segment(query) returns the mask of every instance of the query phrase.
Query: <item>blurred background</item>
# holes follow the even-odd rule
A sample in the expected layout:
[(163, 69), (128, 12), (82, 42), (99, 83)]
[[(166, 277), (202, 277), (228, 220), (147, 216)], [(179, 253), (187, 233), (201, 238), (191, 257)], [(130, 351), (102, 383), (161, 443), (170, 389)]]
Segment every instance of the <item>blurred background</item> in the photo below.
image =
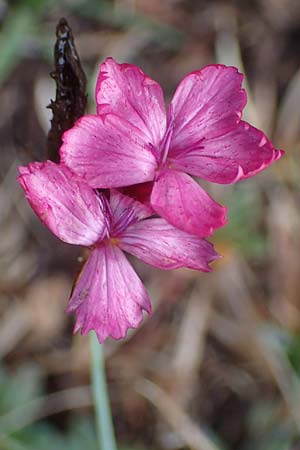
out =
[(73, 30), (78, 51), (89, 81), (89, 111), (94, 112), (93, 90), (99, 64), (104, 57), (111, 55), (119, 61), (137, 64), (164, 87), (167, 102), (184, 75), (207, 64), (218, 62), (236, 66), (246, 74), (245, 85), (250, 99), (244, 117), (266, 132), (278, 148), (286, 149), (286, 156), (263, 174), (233, 186), (207, 186), (214, 198), (229, 207), (229, 224), (212, 238), (217, 250), (224, 256), (211, 274), (200, 274), (192, 270), (159, 271), (131, 258), (132, 263), (150, 291), (154, 312), (138, 330), (129, 333), (126, 340), (106, 343), (107, 369), (114, 421), (120, 450), (298, 450), (300, 446), (300, 185), (299, 177), (300, 135), (300, 0), (205, 1), (199, 0), (0, 0), (0, 153), (0, 450), (97, 450), (89, 383), (89, 337), (72, 336), (73, 319), (64, 313), (74, 276), (80, 267), (81, 249), (59, 242), (35, 217), (16, 182), (17, 165), (46, 159), (46, 139), (51, 113), (46, 107), (55, 94), (55, 86), (48, 73), (53, 69), (53, 52), (56, 25), (60, 17), (65, 16)]

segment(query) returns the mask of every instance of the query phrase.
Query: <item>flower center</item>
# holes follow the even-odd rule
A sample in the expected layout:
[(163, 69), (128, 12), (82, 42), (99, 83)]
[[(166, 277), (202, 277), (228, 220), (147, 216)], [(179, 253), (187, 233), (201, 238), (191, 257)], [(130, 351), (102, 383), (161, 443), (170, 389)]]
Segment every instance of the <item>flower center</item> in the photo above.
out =
[(114, 237), (111, 237), (109, 240), (109, 241), (111, 244), (116, 246), (119, 245), (120, 242), (118, 238)]

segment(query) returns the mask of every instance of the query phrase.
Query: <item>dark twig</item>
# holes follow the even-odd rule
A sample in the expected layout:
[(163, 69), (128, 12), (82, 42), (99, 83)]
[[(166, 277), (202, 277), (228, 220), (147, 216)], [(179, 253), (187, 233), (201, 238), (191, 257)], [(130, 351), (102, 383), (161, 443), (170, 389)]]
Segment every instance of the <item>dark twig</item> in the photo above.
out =
[(87, 102), (86, 89), (86, 76), (82, 68), (78, 54), (75, 47), (72, 31), (65, 18), (61, 18), (57, 26), (56, 33), (57, 38), (54, 51), (55, 69), (51, 74), (56, 83), (56, 97), (48, 107), (52, 109), (53, 115), (51, 122), (51, 127), (47, 139), (48, 157), (51, 161), (59, 162), (59, 149), (61, 145), (63, 132), (72, 127), (75, 121), (84, 114)]

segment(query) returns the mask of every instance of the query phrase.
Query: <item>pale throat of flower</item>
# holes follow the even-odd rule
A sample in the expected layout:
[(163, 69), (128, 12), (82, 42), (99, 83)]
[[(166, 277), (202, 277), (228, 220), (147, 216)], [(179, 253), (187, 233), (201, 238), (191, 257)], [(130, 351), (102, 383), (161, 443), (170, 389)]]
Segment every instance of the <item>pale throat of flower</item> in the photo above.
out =
[(139, 219), (135, 212), (133, 208), (125, 208), (120, 214), (116, 216), (112, 209), (107, 197), (101, 193), (97, 194), (102, 197), (103, 204), (103, 208), (107, 216), (106, 225), (107, 230), (106, 235), (103, 240), (103, 237), (92, 246), (92, 248), (99, 247), (104, 244), (108, 244), (115, 246), (119, 246), (120, 242), (119, 236), (131, 225), (137, 222)]

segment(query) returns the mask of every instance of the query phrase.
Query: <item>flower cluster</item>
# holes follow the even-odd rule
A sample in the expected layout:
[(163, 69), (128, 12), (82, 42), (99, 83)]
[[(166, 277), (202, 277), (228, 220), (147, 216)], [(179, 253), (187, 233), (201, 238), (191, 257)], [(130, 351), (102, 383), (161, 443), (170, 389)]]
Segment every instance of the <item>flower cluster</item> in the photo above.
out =
[(134, 65), (120, 64), (109, 58), (101, 65), (96, 87), (97, 114), (82, 117), (63, 137), (63, 144), (60, 150), (61, 163), (33, 163), (19, 169), (19, 181), (33, 210), (55, 235), (65, 242), (90, 248), (90, 253), (72, 293), (67, 312), (76, 312), (75, 331), (81, 329), (82, 334), (94, 329), (101, 343), (109, 336), (118, 339), (124, 337), (128, 328), (138, 326), (142, 319), (143, 310), (150, 312), (151, 306), (147, 291), (131, 266), (123, 252), (129, 253), (149, 264), (162, 269), (185, 267), (210, 272), (210, 263), (219, 257), (212, 245), (205, 238), (226, 223), (226, 209), (214, 201), (191, 176), (195, 176), (215, 183), (228, 184), (254, 175), (280, 158), (283, 152), (275, 149), (269, 139), (260, 131), (241, 119), (247, 96), (241, 86), (243, 76), (233, 67), (211, 65), (187, 75), (179, 85), (166, 112), (161, 87)]

